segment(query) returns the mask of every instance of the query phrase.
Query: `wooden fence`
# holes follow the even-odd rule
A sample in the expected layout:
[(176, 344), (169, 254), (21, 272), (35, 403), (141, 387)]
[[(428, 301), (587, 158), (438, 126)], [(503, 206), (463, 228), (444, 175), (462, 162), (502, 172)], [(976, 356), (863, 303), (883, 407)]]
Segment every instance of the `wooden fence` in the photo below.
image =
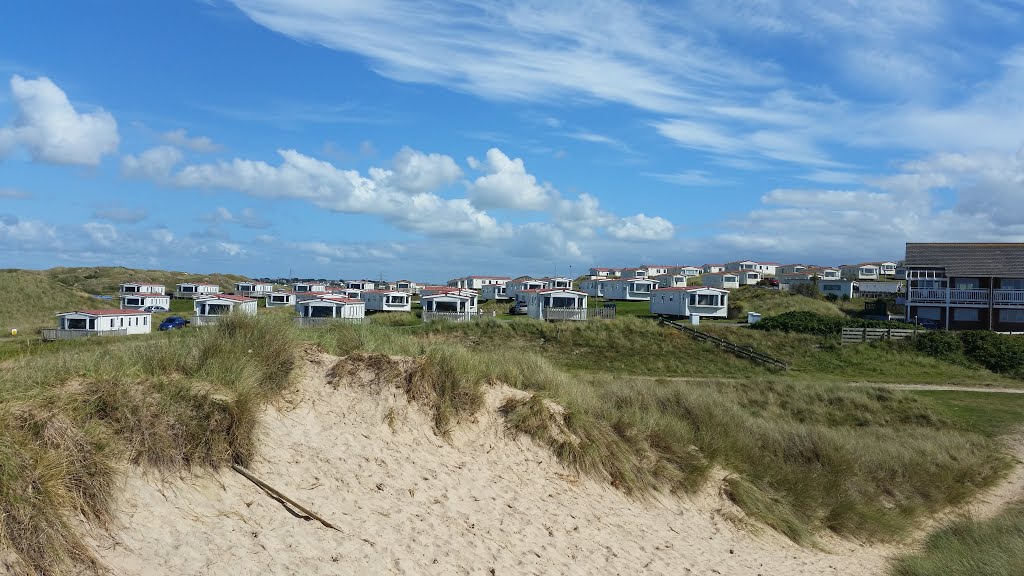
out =
[(853, 344), (882, 340), (899, 340), (916, 336), (918, 330), (912, 329), (872, 328), (842, 328), (842, 345)]
[(80, 330), (56, 329), (42, 329), (41, 336), (43, 341), (50, 341), (74, 339), (84, 338), (96, 336), (123, 336), (128, 334), (128, 329), (121, 329), (102, 331)]
[(788, 365), (781, 360), (747, 347), (741, 346), (729, 341), (698, 330), (684, 324), (662, 318), (658, 323), (671, 327), (700, 341), (706, 341), (722, 348), (738, 356), (776, 368), (788, 369)]

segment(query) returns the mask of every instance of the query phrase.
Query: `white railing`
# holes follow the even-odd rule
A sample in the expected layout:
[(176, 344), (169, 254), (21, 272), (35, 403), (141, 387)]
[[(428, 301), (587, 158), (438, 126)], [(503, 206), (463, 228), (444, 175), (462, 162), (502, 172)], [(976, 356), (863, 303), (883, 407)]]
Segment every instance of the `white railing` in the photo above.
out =
[(994, 303), (997, 305), (1024, 305), (1024, 290), (995, 290), (993, 296)]
[(985, 304), (989, 304), (989, 291), (986, 289), (954, 289), (950, 291), (950, 303), (964, 303)]
[(945, 302), (947, 298), (947, 290), (943, 289), (910, 289), (908, 301), (923, 302)]
[(41, 334), (43, 341), (50, 341), (85, 338), (95, 336), (123, 336), (128, 334), (128, 329), (119, 329), (102, 331), (90, 330), (62, 329), (42, 329)]
[(542, 311), (542, 317), (546, 320), (557, 321), (584, 320), (588, 319), (588, 308), (544, 308)]
[(941, 289), (910, 289), (908, 301), (913, 302), (925, 302), (944, 303), (948, 301), (952, 304), (989, 304), (989, 291), (985, 289), (955, 289), (951, 290)]
[(430, 322), (436, 320), (445, 320), (453, 322), (458, 322), (475, 321), (480, 319), (484, 316), (479, 312), (436, 312), (424, 310), (422, 313), (422, 318), (424, 322)]
[(301, 327), (320, 326), (326, 325), (337, 322), (352, 323), (360, 324), (364, 322), (364, 318), (323, 317), (296, 317), (295, 320), (296, 324)]

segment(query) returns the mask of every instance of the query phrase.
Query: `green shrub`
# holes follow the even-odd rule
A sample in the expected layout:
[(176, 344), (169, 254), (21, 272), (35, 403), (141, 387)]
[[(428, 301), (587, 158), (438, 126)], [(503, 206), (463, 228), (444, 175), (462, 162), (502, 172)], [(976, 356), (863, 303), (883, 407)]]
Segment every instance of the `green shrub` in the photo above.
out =
[(988, 331), (965, 331), (961, 332), (934, 331), (920, 334), (913, 345), (918, 351), (938, 359), (964, 365), (975, 365), (983, 367), (993, 372), (1017, 376), (1024, 376), (1024, 339), (1016, 336), (1003, 335)]
[(805, 311), (792, 311), (763, 319), (751, 327), (759, 330), (792, 332), (821, 335), (825, 336), (841, 334), (843, 328), (907, 328), (913, 326), (902, 322), (892, 321), (878, 321), (836, 316), (827, 316), (813, 312)]

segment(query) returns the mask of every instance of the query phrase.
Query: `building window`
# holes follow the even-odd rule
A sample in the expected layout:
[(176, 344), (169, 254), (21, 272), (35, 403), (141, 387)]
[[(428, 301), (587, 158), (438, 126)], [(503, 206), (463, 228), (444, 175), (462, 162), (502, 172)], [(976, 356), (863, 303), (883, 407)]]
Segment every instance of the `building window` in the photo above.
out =
[(952, 318), (954, 321), (971, 322), (979, 322), (979, 310), (975, 308), (954, 308), (953, 311)]
[(1000, 285), (1002, 289), (1015, 290), (1024, 290), (1024, 278), (1004, 278), (1000, 280)]
[(934, 320), (941, 320), (941, 308), (935, 307), (918, 307), (915, 312), (915, 316), (919, 319)]
[(980, 280), (976, 278), (959, 278), (955, 279), (955, 289), (962, 290), (974, 290), (980, 288)]
[(999, 318), (1000, 322), (1011, 323), (1024, 323), (1024, 309), (999, 309)]

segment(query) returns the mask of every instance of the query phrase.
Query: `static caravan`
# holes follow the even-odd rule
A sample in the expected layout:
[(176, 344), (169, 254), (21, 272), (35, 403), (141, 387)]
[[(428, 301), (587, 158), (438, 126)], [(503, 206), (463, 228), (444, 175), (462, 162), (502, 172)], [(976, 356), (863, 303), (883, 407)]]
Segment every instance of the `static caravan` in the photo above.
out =
[(297, 282), (292, 285), (292, 291), (296, 293), (303, 293), (314, 292), (325, 293), (327, 292), (327, 288), (326, 284), (314, 282)]
[(422, 318), (424, 322), (428, 322), (439, 319), (444, 319), (454, 321), (465, 321), (474, 319), (478, 313), (477, 295), (475, 291), (451, 289), (447, 292), (441, 292), (421, 297), (420, 301), (423, 309)]
[(373, 281), (365, 280), (351, 280), (345, 282), (345, 289), (364, 291), (363, 290), (375, 290), (375, 284)]
[(643, 268), (623, 268), (621, 271), (621, 278), (626, 279), (646, 279), (648, 276), (647, 270)]
[(592, 277), (600, 277), (605, 278), (618, 276), (619, 270), (612, 268), (595, 267), (589, 269), (589, 275)]
[(679, 266), (659, 265), (653, 265), (645, 264), (640, 266), (641, 269), (646, 271), (646, 277), (650, 278), (654, 276), (675, 273), (679, 268)]
[(548, 287), (546, 281), (539, 279), (535, 279), (528, 277), (522, 277), (508, 281), (506, 285), (506, 293), (509, 298), (514, 300), (518, 292), (525, 290), (540, 290)]
[(891, 262), (887, 261), (877, 263), (879, 270), (879, 274), (883, 276), (895, 276), (897, 272), (898, 264), (895, 262)]
[(411, 312), (411, 296), (403, 292), (388, 290), (363, 290), (359, 298), (364, 302), (366, 311), (378, 311)]
[(713, 273), (718, 273), (726, 271), (726, 267), (721, 264), (705, 264), (702, 268), (702, 272), (706, 274)]
[(527, 315), (531, 318), (542, 320), (587, 320), (587, 301), (588, 295), (584, 292), (568, 289), (545, 289), (528, 293), (527, 306)]
[(504, 301), (510, 299), (507, 293), (506, 285), (502, 284), (503, 285), (487, 285), (482, 288), (480, 297), (482, 301), (488, 301), (492, 300), (497, 301)]
[(731, 270), (726, 273), (736, 276), (738, 281), (739, 286), (750, 285), (755, 285), (762, 280), (762, 273), (752, 270)]
[(164, 295), (166, 292), (165, 286), (161, 284), (149, 283), (124, 283), (119, 285), (119, 292), (122, 294), (157, 294)]
[(296, 304), (296, 296), (294, 293), (286, 292), (273, 292), (265, 296), (265, 304), (267, 308), (285, 306), (290, 306)]
[(856, 265), (848, 265), (840, 266), (841, 277), (850, 280), (878, 280), (879, 276), (879, 266), (873, 263), (863, 263)]
[(358, 289), (343, 289), (337, 292), (332, 292), (330, 293), (346, 297), (347, 298), (361, 300), (361, 296), (364, 290)]
[(780, 266), (777, 262), (762, 262), (746, 260), (726, 263), (725, 265), (729, 271), (755, 271), (761, 273), (762, 276), (775, 276)]
[(252, 316), (257, 315), (257, 300), (243, 296), (223, 294), (196, 299), (194, 304), (195, 320), (195, 325), (202, 325), (214, 322), (219, 318), (236, 312)]
[(361, 300), (335, 295), (324, 295), (300, 301), (296, 305), (296, 310), (298, 314), (298, 324), (307, 325), (336, 320), (361, 321), (365, 315), (365, 303)]
[(474, 275), (453, 279), (448, 282), (448, 287), (475, 290), (482, 290), (484, 287), (494, 285), (505, 285), (511, 278), (503, 276), (486, 276)]
[(604, 287), (609, 283), (617, 280), (613, 278), (601, 278), (599, 279), (593, 279), (582, 281), (580, 284), (580, 289), (592, 297), (604, 297)]
[(273, 292), (274, 285), (269, 283), (245, 282), (239, 282), (235, 284), (235, 294), (254, 298), (263, 297)]
[(407, 280), (397, 280), (394, 284), (394, 288), (399, 291), (404, 292), (408, 294), (419, 294), (420, 286), (414, 282)]
[(559, 289), (572, 289), (573, 279), (565, 277), (546, 277), (539, 280), (546, 284), (546, 288)]
[(53, 340), (93, 336), (146, 334), (151, 332), (152, 326), (152, 313), (137, 310), (94, 309), (60, 313), (56, 315), (58, 319), (58, 329), (43, 329), (42, 334), (44, 340)]
[(652, 290), (658, 284), (655, 281), (642, 279), (624, 279), (626, 278), (607, 282), (603, 285), (604, 298), (608, 300), (624, 300), (628, 301), (649, 300)]
[(651, 277), (651, 279), (657, 282), (659, 288), (678, 287), (687, 287), (687, 276), (680, 274), (663, 274)]
[(825, 295), (835, 295), (840, 298), (844, 297), (849, 298), (853, 297), (855, 282), (850, 280), (819, 280), (818, 284), (818, 288), (821, 293)]
[(735, 289), (740, 287), (739, 273), (727, 272), (718, 272), (716, 273), (707, 273), (702, 276), (702, 283), (708, 287), (724, 289)]
[(130, 294), (122, 294), (120, 297), (121, 301), (120, 308), (123, 310), (141, 310), (150, 307), (158, 307), (166, 310), (170, 310), (170, 297), (162, 293), (132, 293)]
[(706, 287), (680, 287), (678, 288), (662, 288), (654, 290), (650, 299), (650, 310), (652, 314), (676, 317), (687, 317), (694, 316), (727, 318), (729, 290)]
[(218, 285), (203, 283), (181, 283), (176, 285), (174, 296), (176, 298), (191, 299), (195, 299), (218, 294), (222, 291)]

